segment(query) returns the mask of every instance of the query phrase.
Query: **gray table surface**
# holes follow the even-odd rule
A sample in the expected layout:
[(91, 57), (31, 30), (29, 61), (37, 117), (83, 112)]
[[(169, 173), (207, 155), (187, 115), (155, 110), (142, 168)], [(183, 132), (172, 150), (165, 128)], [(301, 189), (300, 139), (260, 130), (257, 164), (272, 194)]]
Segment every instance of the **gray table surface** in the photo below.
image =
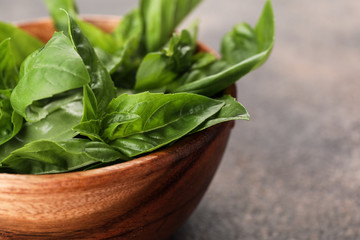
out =
[[(171, 240), (224, 240), (255, 239), (293, 240), (298, 239), (360, 239), (360, 33), (360, 2), (356, 0), (273, 0), (277, 25), (276, 44), (271, 57), (265, 65), (238, 82), (238, 100), (246, 106), (252, 117), (250, 122), (237, 122), (222, 163), (206, 195), (197, 209), (179, 231), (173, 236)], [(254, 25), (262, 8), (263, 0), (204, 0), (203, 4), (191, 14), (190, 19), (200, 18), (200, 39), (218, 50), (221, 37), (234, 23), (246, 21)], [(13, 21), (24, 20), (47, 15), (46, 11), (40, 0), (0, 0), (0, 20)], [(80, 11), (85, 14), (101, 14), (122, 15), (136, 5), (138, 1), (112, 0), (78, 0)]]

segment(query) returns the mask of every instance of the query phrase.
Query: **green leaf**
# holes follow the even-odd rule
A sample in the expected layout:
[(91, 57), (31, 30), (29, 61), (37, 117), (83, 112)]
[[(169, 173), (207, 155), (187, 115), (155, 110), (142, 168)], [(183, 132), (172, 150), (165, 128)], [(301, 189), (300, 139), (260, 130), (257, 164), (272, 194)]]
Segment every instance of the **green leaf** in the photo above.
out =
[(145, 53), (144, 47), (142, 42), (143, 32), (143, 26), (141, 17), (139, 10), (135, 9), (124, 17), (119, 23), (113, 33), (112, 33), (118, 47), (118, 50), (105, 58), (103, 53), (101, 59), (109, 71), (112, 75), (113, 80), (118, 88), (133, 89), (135, 81), (136, 72)]
[(203, 79), (223, 71), (228, 68), (228, 64), (221, 60), (214, 59), (215, 57), (214, 56), (210, 57), (211, 54), (206, 54), (199, 58), (195, 55), (194, 58), (198, 58), (194, 61), (190, 71), (186, 72), (172, 83), (167, 86), (167, 91), (169, 92), (173, 92), (178, 88), (185, 85), (198, 81), (199, 79)]
[(124, 49), (122, 48), (120, 49), (116, 52), (111, 54), (105, 51), (100, 48), (96, 47), (94, 47), (95, 52), (100, 61), (101, 61), (107, 70), (110, 74), (114, 73), (122, 62), (123, 61)]
[(123, 94), (111, 102), (107, 111), (109, 114), (115, 112), (137, 114), (140, 118), (134, 121), (117, 126), (116, 130), (108, 131), (104, 131), (105, 137), (110, 140), (115, 140), (109, 143), (127, 156), (132, 157), (147, 152), (152, 151), (182, 137), (194, 129), (203, 122), (220, 110), (224, 103), (220, 101), (215, 100), (205, 97), (186, 93), (176, 94), (155, 94), (146, 92), (141, 94), (131, 95)]
[(8, 38), (1, 42), (0, 43), (0, 60), (1, 58), (0, 65), (0, 89), (13, 89), (16, 85), (18, 81), (18, 70), (15, 62), (15, 58), (12, 52), (10, 44), (10, 38)]
[(143, 31), (143, 27), (140, 13), (138, 9), (136, 9), (125, 15), (123, 19), (122, 19), (114, 30), (112, 34), (118, 46), (124, 46), (129, 40), (136, 39), (140, 40), (142, 36)]
[(61, 9), (65, 10), (68, 14), (74, 18), (81, 29), (87, 37), (93, 46), (95, 46), (101, 49), (110, 53), (114, 52), (116, 49), (116, 45), (114, 40), (111, 35), (106, 33), (100, 29), (90, 23), (86, 22), (82, 20), (78, 17), (78, 11), (74, 0), (44, 0), (55, 24), (58, 31), (63, 31), (67, 36), (68, 32), (68, 17)]
[(175, 33), (169, 42), (169, 46), (161, 52), (155, 52), (147, 54), (143, 60), (137, 72), (136, 79), (135, 90), (140, 91), (158, 89), (169, 84), (181, 74), (189, 69), (191, 66), (196, 47), (194, 38), (191, 35), (188, 30), (182, 30), (180, 37)]
[(117, 45), (113, 37), (109, 34), (98, 28), (90, 23), (83, 21), (79, 19), (76, 19), (76, 21), (79, 26), (81, 30), (88, 39), (92, 46), (100, 48), (105, 51), (109, 53), (114, 53), (117, 49)]
[(73, 16), (77, 16), (78, 10), (77, 12), (77, 7), (74, 0), (44, 0), (48, 10), (55, 24), (56, 28), (59, 31), (63, 31), (65, 35), (66, 34), (68, 33), (68, 21), (67, 16), (59, 9), (63, 9), (66, 10), (69, 14)]
[[(89, 41), (83, 33), (75, 21), (71, 16), (68, 16), (69, 22), (68, 21), (69, 27), (69, 35), (77, 51), (81, 57), (85, 65), (90, 76), (90, 87), (93, 92), (96, 99), (97, 109), (92, 110), (101, 115), (109, 103), (116, 95), (116, 90), (113, 82), (110, 76), (105, 67), (99, 59)], [(92, 101), (92, 107), (94, 107), (94, 101)], [(91, 91), (88, 88), (87, 92)], [(86, 99), (84, 105), (87, 102)], [(87, 95), (84, 95), (85, 98)]]
[(81, 58), (74, 49), (72, 44), (68, 38), (62, 33), (55, 33), (43, 49), (32, 54), (23, 64), (20, 71), (20, 80), (18, 84), (15, 88), (11, 96), (11, 103), (14, 109), (28, 121), (30, 122), (37, 121), (45, 117), (47, 114), (34, 114), (29, 107), (36, 101), (43, 99), (49, 98), (57, 94), (81, 87), (89, 82), (89, 75)]
[(26, 57), (36, 50), (42, 47), (43, 43), (39, 40), (17, 27), (9, 23), (0, 22), (0, 42), (8, 38), (11, 38), (12, 40), (11, 48), (15, 58), (16, 65), (19, 67)]
[(20, 130), (22, 126), (23, 120), (23, 118), (15, 112), (13, 110), (10, 103), (10, 97), (11, 93), (10, 90), (0, 90), (0, 145), (1, 145), (7, 142), (15, 136)]
[(225, 95), (216, 99), (225, 103), (225, 104), (218, 113), (217, 113), (208, 119), (195, 129), (194, 132), (200, 131), (210, 127), (219, 123), (220, 123), (233, 120), (250, 120), (250, 116), (245, 108), (238, 102), (232, 97), (228, 95)]
[(221, 47), (221, 52), (223, 59), (227, 61), (228, 63), (232, 65), (242, 61), (254, 55), (258, 52), (258, 44), (254, 29), (246, 23), (242, 23), (235, 26), (232, 31), (229, 32), (223, 37)]
[[(225, 59), (223, 60), (230, 62), (229, 67), (212, 75), (206, 74), (207, 76), (197, 80), (188, 83), (184, 85), (179, 84), (171, 89), (171, 92), (188, 92), (211, 96), (221, 91), (248, 73), (261, 65), (268, 57), (272, 49), (274, 40), (274, 21), (273, 12), (270, 0), (268, 0), (265, 5), (261, 16), (253, 33), (247, 33), (250, 34), (255, 34), (257, 43), (257, 51), (254, 53), (254, 47), (251, 39), (233, 40), (233, 44), (235, 45), (239, 43), (238, 50), (233, 50), (235, 47), (223, 47), (223, 54), (225, 54)], [(241, 25), (241, 34), (244, 35), (244, 29), (250, 30), (245, 25)], [(225, 42), (229, 42), (230, 41), (227, 36)], [(240, 62), (234, 63), (235, 60), (240, 60)], [(244, 46), (249, 48), (245, 49), (242, 49)]]
[(113, 112), (109, 114), (108, 114), (102, 119), (101, 124), (101, 135), (103, 139), (107, 139), (108, 140), (110, 135), (110, 139), (114, 139), (116, 135), (118, 130), (121, 126), (122, 125), (132, 123), (137, 120), (141, 118), (139, 115), (133, 113), (123, 112)]
[(85, 85), (83, 88), (83, 116), (81, 122), (99, 118), (98, 117), (98, 114), (97, 109), (98, 111), (97, 102), (94, 92), (91, 89), (89, 85)]
[(72, 139), (67, 141), (57, 143), (52, 141), (44, 140), (32, 142), (13, 152), (1, 162), (2, 167), (9, 168), (17, 173), (26, 174), (37, 174), (58, 173), (72, 171), (100, 162), (114, 161), (122, 157), (123, 155), (108, 145), (103, 143), (90, 142), (89, 140), (83, 139)]
[(196, 6), (202, 0), (171, 0), (173, 1), (165, 0), (141, 0), (140, 5), (140, 12), (142, 16), (144, 28), (144, 35), (145, 45), (148, 52), (156, 51), (163, 47), (167, 43), (169, 38), (172, 34), (177, 26)]
[(172, 70), (172, 60), (160, 52), (154, 52), (146, 55), (141, 64), (138, 70), (136, 75), (136, 79), (135, 90), (139, 91), (155, 89), (159, 88), (172, 82), (178, 75)]
[(9, 141), (2, 145), (0, 149), (0, 160), (6, 157), (13, 151), (24, 146), (24, 145), (33, 141), (41, 140), (64, 141), (72, 138), (79, 134), (71, 128), (79, 123), (82, 117), (83, 108), (82, 101), (82, 95), (79, 91), (75, 96), (69, 97), (69, 101), (71, 98), (72, 100), (62, 105), (55, 111), (50, 113), (44, 118), (36, 122), (26, 122), (16, 136)]
[[(143, 57), (141, 48), (138, 38), (134, 38), (129, 40), (121, 50), (121, 57), (116, 65), (111, 68), (115, 71), (112, 71), (112, 78), (115, 84), (118, 88), (129, 89), (134, 89), (136, 73), (141, 62)], [(115, 54), (115, 58), (117, 57)]]
[(234, 27), (233, 30), (226, 34), (222, 40), (221, 51), (224, 60), (226, 60), (230, 65), (236, 64), (261, 52), (266, 51), (267, 55), (253, 68), (259, 67), (263, 62), (265, 62), (271, 51), (273, 45), (275, 32), (273, 11), (272, 10), (271, 2), (267, 1), (265, 5), (261, 16), (259, 20), (254, 29), (246, 23), (239, 24)]

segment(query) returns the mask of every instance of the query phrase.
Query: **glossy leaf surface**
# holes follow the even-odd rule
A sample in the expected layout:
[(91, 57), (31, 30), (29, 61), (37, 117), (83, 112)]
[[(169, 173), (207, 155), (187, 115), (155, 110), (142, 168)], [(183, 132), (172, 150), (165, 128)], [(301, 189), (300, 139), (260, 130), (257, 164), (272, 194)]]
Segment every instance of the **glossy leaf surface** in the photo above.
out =
[(74, 48), (70, 40), (62, 33), (55, 33), (45, 47), (39, 51), (34, 52), (23, 64), (20, 71), (20, 80), (18, 84), (15, 88), (11, 96), (11, 103), (14, 109), (28, 121), (32, 122), (37, 121), (45, 117), (48, 112), (38, 111), (34, 108), (29, 108), (34, 102), (42, 99), (46, 99), (58, 94), (81, 87), (85, 84), (89, 83), (89, 75), (81, 58)]
[(20, 66), (24, 59), (28, 56), (33, 52), (43, 46), (43, 43), (39, 40), (17, 27), (12, 24), (3, 22), (0, 22), (0, 42), (8, 38), (12, 38), (11, 48), (14, 55), (17, 66)]

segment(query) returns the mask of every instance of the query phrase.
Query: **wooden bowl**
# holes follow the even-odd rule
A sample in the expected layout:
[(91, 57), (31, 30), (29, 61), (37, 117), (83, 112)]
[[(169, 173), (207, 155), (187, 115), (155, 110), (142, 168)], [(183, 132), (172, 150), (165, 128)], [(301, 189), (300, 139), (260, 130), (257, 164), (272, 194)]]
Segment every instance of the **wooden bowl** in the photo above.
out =
[[(28, 175), (0, 174), (0, 238), (23, 239), (100, 239), (107, 238), (130, 239), (165, 239), (172, 235), (193, 211), (204, 194), (220, 162), (228, 140), (230, 132), (234, 122), (227, 122), (212, 127), (203, 131), (182, 139), (172, 146), (140, 158), (124, 163), (87, 171), (48, 175)], [(52, 23), (48, 18), (19, 25), (25, 30), (45, 41), (49, 39), (54, 31)], [(109, 32), (115, 26), (119, 18), (95, 18), (87, 19)], [(235, 95), (234, 85), (229, 91)], [(200, 44), (201, 49), (209, 50), (205, 46)]]

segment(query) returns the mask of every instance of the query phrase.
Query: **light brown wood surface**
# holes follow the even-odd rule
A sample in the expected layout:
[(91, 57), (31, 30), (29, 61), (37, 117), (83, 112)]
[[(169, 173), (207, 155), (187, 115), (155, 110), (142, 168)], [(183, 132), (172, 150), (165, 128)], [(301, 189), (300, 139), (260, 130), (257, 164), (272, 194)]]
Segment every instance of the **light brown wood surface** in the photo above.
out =
[[(102, 239), (106, 238), (129, 239), (166, 239), (181, 225), (196, 207), (206, 190), (216, 170), (224, 152), (233, 122), (220, 124), (184, 139), (168, 148), (138, 159), (104, 168), (87, 171), (52, 175), (26, 175), (0, 174), (0, 239)], [(52, 35), (53, 29), (50, 21), (42, 19), (38, 21), (20, 25), (26, 30), (46, 41)], [(109, 21), (96, 21), (97, 24), (106, 26), (107, 32), (116, 21), (109, 19)]]

